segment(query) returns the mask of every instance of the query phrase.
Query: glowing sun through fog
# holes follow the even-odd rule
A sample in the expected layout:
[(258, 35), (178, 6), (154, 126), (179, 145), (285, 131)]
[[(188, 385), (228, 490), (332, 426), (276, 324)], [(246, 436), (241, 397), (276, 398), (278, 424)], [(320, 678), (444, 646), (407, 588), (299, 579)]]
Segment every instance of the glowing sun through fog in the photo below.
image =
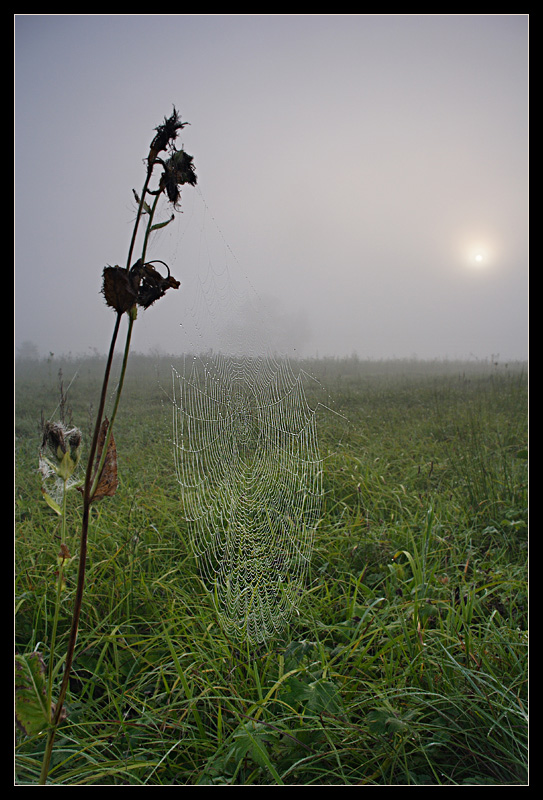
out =
[(491, 254), (489, 248), (478, 243), (477, 245), (468, 248), (467, 257), (467, 263), (469, 267), (480, 269), (490, 266), (491, 262)]

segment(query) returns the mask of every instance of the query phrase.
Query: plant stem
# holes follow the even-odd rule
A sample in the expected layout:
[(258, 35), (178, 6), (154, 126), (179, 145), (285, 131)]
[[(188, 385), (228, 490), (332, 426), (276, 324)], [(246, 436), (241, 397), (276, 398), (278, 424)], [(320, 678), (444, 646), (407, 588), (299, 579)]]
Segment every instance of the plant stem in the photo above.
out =
[[(114, 422), (117, 414), (125, 378), (133, 327), (136, 316), (136, 306), (128, 314), (128, 326), (120, 378), (113, 409), (103, 445), (99, 463), (94, 470), (94, 465), (103, 418), (113, 358), (121, 321), (123, 314), (117, 311), (116, 319), (106, 365), (91, 447), (88, 458), (83, 494), (83, 508), (77, 584), (72, 620), (65, 661), (63, 678), (48, 734), (40, 778), (41, 786), (46, 783), (54, 741), (61, 717), (69, 682), (74, 655), (80, 618), (85, 578), (90, 507), (105, 461)], [(152, 163), (148, 168), (135, 222), (127, 259), (127, 270), (129, 270), (137, 233), (152, 172)], [(156, 194), (150, 211), (141, 256), (144, 261), (153, 220), (160, 195)]]
[(126, 268), (129, 271), (136, 239), (138, 229), (142, 214), (145, 201), (145, 197), (150, 181), (153, 169), (153, 164), (149, 164), (146, 178), (141, 195), (139, 200), (139, 204), (128, 253)]
[(112, 434), (113, 425), (116, 417), (124, 382), (126, 372), (132, 332), (135, 318), (130, 315), (129, 320), (122, 365), (114, 406), (107, 430), (102, 449), (100, 460), (94, 473), (94, 478), (89, 493), (89, 498), (92, 499), (96, 490), (107, 455), (109, 442)]
[[(97, 487), (107, 454), (108, 446), (119, 405), (125, 378), (130, 347), (131, 337), (134, 323), (136, 316), (136, 310), (135, 306), (128, 315), (129, 321), (121, 371), (114, 405), (103, 446), (100, 462), (94, 474), (94, 479), (90, 493), (90, 497), (92, 498)], [(144, 261), (146, 253), (149, 236), (160, 195), (157, 194), (152, 205), (146, 230), (142, 250), (141, 260)], [(143, 206), (143, 200), (149, 181), (149, 176), (148, 174), (142, 195), (134, 228), (135, 233), (141, 216), (141, 210)], [(133, 248), (134, 235), (130, 247), (130, 252), (128, 260), (129, 265)]]
[[(57, 580), (57, 588), (56, 601), (49, 653), (49, 666), (48, 687), (47, 708), (51, 710), (52, 702), (53, 679), (54, 665), (54, 657), (61, 597), (64, 566), (64, 557), (60, 558)], [(67, 479), (64, 480), (62, 503), (61, 544), (65, 544), (66, 524), (66, 516), (67, 502), (66, 498), (67, 492)]]
[(142, 258), (144, 261), (147, 249), (148, 241), (154, 217), (160, 196), (160, 194), (157, 194), (154, 199), (149, 218), (145, 234), (143, 246), (142, 251)]
[(48, 735), (39, 783), (43, 786), (46, 782), (56, 731), (61, 717), (70, 676), (78, 629), (84, 588), (90, 504), (92, 498), (91, 489), (93, 474), (93, 467), (107, 394), (107, 390), (116, 343), (122, 315), (118, 313), (116, 319), (104, 375), (99, 406), (97, 414), (93, 438), (88, 458), (84, 488), (82, 525), (80, 539), (79, 565), (75, 599), (70, 632), (65, 660), (64, 672), (58, 698)]

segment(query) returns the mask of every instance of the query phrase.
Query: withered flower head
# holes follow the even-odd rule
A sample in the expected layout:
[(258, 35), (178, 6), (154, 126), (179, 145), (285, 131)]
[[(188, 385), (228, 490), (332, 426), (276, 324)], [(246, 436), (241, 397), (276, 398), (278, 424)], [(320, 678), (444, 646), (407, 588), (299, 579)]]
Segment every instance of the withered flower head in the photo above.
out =
[(64, 427), (59, 423), (55, 423), (47, 421), (43, 426), (42, 435), (42, 443), (41, 447), (42, 451), (48, 450), (53, 455), (61, 460), (67, 449), (64, 436)]
[(169, 269), (165, 264), (168, 274), (164, 278), (153, 266), (151, 261), (144, 264), (140, 258), (129, 271), (118, 266), (112, 267), (106, 267), (103, 271), (103, 281), (102, 292), (106, 300), (106, 304), (120, 313), (131, 310), (137, 304), (145, 309), (149, 307), (157, 300), (164, 295), (168, 288), (178, 289), (181, 283), (171, 276)]
[(82, 440), (81, 430), (74, 428), (68, 429), (61, 423), (48, 422), (44, 424), (42, 432), (42, 442), (40, 450), (40, 470), (45, 481), (51, 475), (58, 476), (62, 481), (70, 479), (77, 467), (80, 459)]
[(82, 435), (80, 429), (74, 428), (68, 432), (66, 436), (71, 457), (74, 461), (79, 458), (80, 449), (82, 441)]
[(148, 308), (157, 300), (163, 296), (169, 288), (178, 289), (181, 283), (171, 276), (168, 266), (165, 264), (168, 274), (165, 278), (153, 267), (151, 261), (144, 265), (138, 296), (138, 304), (144, 308)]
[(82, 435), (80, 430), (76, 428), (66, 429), (63, 424), (48, 421), (43, 425), (42, 436), (42, 443), (41, 448), (42, 452), (47, 451), (54, 456), (57, 461), (60, 463), (68, 452), (73, 461), (77, 461), (79, 457), (82, 440)]
[(163, 163), (164, 171), (160, 180), (160, 188), (166, 191), (168, 198), (173, 205), (177, 207), (180, 197), (180, 186), (188, 183), (193, 186), (198, 182), (193, 163), (193, 157), (182, 150), (176, 151)]
[(168, 118), (164, 118), (164, 123), (156, 128), (156, 134), (151, 144), (148, 162), (152, 165), (158, 153), (167, 149), (169, 145), (173, 143), (177, 137), (178, 131), (185, 127), (188, 123), (181, 123), (177, 110), (173, 107), (172, 115)]
[(103, 273), (102, 293), (108, 306), (114, 308), (117, 312), (122, 313), (131, 309), (137, 301), (139, 285), (139, 278), (132, 271), (136, 266), (135, 264), (130, 272), (118, 266), (108, 266), (104, 268)]

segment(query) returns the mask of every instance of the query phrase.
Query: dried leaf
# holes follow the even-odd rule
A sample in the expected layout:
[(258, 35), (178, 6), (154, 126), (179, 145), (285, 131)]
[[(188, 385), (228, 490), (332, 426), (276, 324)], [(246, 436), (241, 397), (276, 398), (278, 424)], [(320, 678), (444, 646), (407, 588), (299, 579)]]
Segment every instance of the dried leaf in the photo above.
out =
[[(115, 442), (112, 433), (107, 446), (106, 456), (96, 489), (92, 497), (92, 501), (115, 495), (118, 484), (117, 467), (117, 456)], [(105, 441), (109, 425), (109, 421), (106, 417), (102, 423), (99, 436), (96, 460), (96, 468), (98, 468), (100, 462)]]

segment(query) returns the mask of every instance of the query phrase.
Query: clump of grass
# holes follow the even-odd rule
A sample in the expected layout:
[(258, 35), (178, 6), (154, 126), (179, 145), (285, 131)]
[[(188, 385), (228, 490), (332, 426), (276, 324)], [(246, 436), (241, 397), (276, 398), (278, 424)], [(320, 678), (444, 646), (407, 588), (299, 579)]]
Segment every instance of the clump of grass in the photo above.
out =
[[(197, 181), (192, 156), (174, 146), (179, 131), (185, 126), (174, 107), (172, 114), (157, 128), (148, 153), (145, 180), (141, 194), (134, 193), (138, 207), (125, 267), (107, 266), (102, 271), (102, 292), (106, 303), (116, 314), (84, 476), (79, 486), (82, 496), (81, 529), (79, 540), (79, 563), (70, 632), (65, 657), (54, 664), (56, 636), (64, 579), (64, 565), (71, 557), (65, 540), (67, 494), (75, 485), (72, 479), (79, 462), (82, 440), (82, 433), (78, 428), (67, 429), (62, 423), (48, 422), (44, 425), (40, 462), (44, 496), (50, 506), (62, 519), (62, 527), (56, 597), (47, 676), (43, 657), (37, 650), (16, 656), (16, 717), (18, 725), (28, 735), (45, 733), (47, 737), (39, 782), (44, 785), (48, 778), (54, 742), (60, 723), (65, 717), (64, 703), (71, 677), (85, 584), (89, 527), (91, 504), (115, 494), (118, 484), (116, 447), (112, 432), (117, 415), (125, 377), (133, 327), (139, 308), (147, 309), (163, 297), (168, 289), (180, 287), (165, 263), (148, 260), (147, 249), (150, 233), (168, 223), (154, 223), (160, 197), (166, 195), (173, 208), (177, 208), (180, 200), (180, 187), (185, 184), (195, 185)], [(121, 323), (127, 317), (127, 330), (120, 377), (116, 390), (111, 419), (104, 416), (112, 365)], [(140, 223), (145, 218), (146, 223), (140, 257), (132, 264)], [(53, 686), (55, 677), (62, 669), (62, 678), (58, 693), (53, 703)], [(156, 167), (161, 169), (157, 188), (151, 188)], [(163, 276), (155, 267), (156, 262), (166, 266), (167, 275)]]

